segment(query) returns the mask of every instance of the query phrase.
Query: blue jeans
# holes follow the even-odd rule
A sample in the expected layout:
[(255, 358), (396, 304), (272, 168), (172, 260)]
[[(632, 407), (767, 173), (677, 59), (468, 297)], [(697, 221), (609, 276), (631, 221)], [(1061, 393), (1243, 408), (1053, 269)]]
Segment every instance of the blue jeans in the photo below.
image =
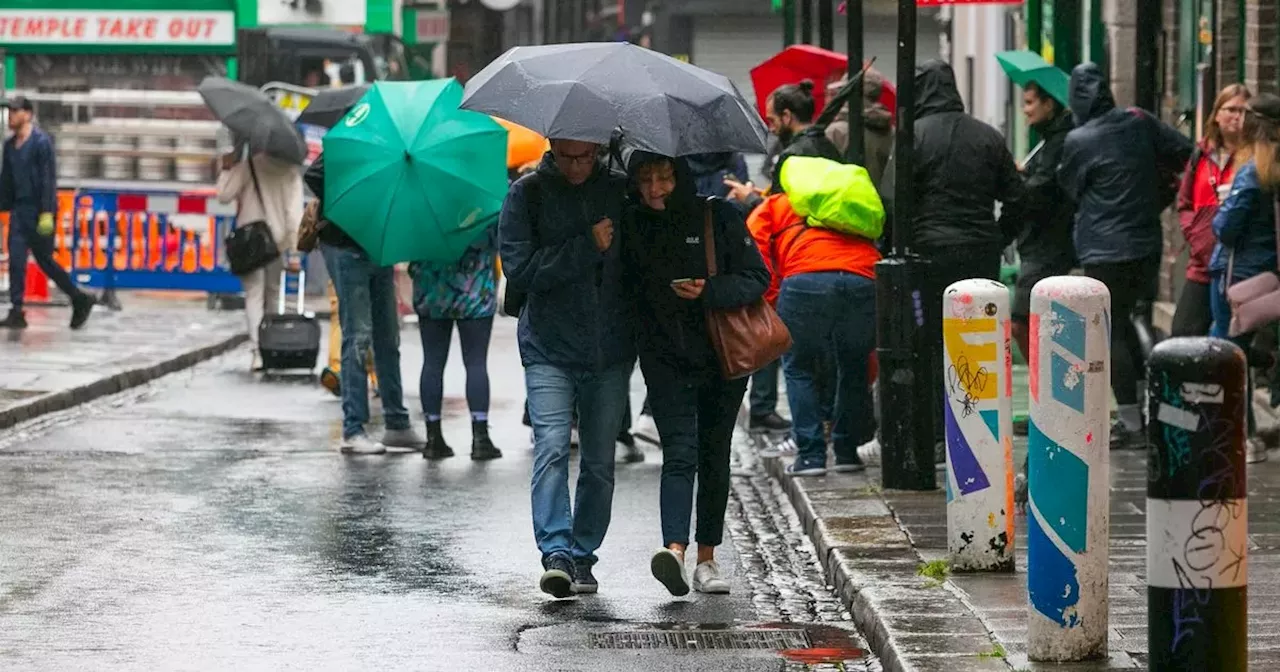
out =
[(875, 422), (870, 396), (868, 362), (875, 345), (875, 284), (871, 279), (843, 272), (797, 274), (783, 281), (777, 307), (779, 315), (791, 332), (794, 346), (782, 359), (798, 452), (797, 464), (804, 466), (825, 466), (827, 448), (823, 430), (823, 421), (831, 420), (833, 449), (838, 463), (858, 463), (856, 447), (874, 436)]
[(1225, 273), (1216, 273), (1211, 276), (1210, 293), (1210, 308), (1212, 319), (1209, 335), (1214, 337), (1228, 339), (1231, 316), (1231, 309), (1226, 294)]
[(367, 377), (367, 357), (372, 347), (386, 429), (394, 430), (408, 429), (410, 425), (408, 412), (403, 403), (399, 346), (400, 336), (393, 268), (377, 266), (360, 250), (321, 245), (321, 250), (338, 298), (339, 321), (342, 329), (342, 344), (340, 380), (342, 397), (344, 439), (364, 433), (370, 418)]
[(778, 380), (780, 369), (780, 361), (775, 361), (751, 376), (749, 401), (750, 405), (750, 415), (755, 418), (761, 418), (777, 412), (778, 400)]
[[(549, 365), (530, 365), (525, 370), (528, 405), (534, 436), (534, 462), (531, 487), (532, 513), (535, 538), (544, 560), (555, 554), (570, 555), (576, 562), (593, 564), (610, 522), (614, 487), (615, 445), (627, 403), (631, 365), (620, 366), (597, 372), (571, 370)], [(576, 491), (576, 501), (571, 505), (569, 482), (570, 438), (575, 406), (578, 413), (580, 471)]]

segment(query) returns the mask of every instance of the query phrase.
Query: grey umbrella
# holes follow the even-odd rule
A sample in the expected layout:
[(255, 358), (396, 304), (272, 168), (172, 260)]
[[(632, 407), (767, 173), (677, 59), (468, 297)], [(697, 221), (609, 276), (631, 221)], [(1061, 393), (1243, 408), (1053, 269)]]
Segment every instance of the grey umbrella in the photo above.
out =
[(662, 54), (627, 43), (586, 43), (513, 48), (481, 71), (467, 85), (462, 107), (507, 119), (550, 137), (608, 144), (615, 129), (620, 129), (628, 143), (638, 148), (669, 156), (732, 151), (764, 153), (768, 132), (755, 109), (745, 101), (733, 83), (725, 77), (679, 61)]
[(308, 150), (305, 142), (289, 118), (264, 93), (253, 87), (222, 77), (207, 77), (200, 85), (198, 90), (209, 108), (222, 123), (227, 126), (238, 140), (247, 142), (252, 152), (262, 152), (282, 160), (302, 165), (307, 157)]

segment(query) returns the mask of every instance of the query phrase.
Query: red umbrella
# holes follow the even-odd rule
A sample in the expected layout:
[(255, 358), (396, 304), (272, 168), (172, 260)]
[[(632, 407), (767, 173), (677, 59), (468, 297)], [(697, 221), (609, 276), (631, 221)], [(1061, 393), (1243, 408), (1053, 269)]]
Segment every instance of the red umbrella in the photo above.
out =
[[(769, 96), (781, 86), (798, 83), (806, 79), (814, 81), (815, 115), (820, 114), (826, 103), (827, 85), (839, 80), (847, 73), (848, 59), (846, 55), (809, 45), (792, 45), (751, 70), (752, 83), (757, 97), (758, 107), (762, 117), (767, 117), (765, 105)], [(885, 81), (880, 102), (892, 111), (896, 109), (896, 87)]]

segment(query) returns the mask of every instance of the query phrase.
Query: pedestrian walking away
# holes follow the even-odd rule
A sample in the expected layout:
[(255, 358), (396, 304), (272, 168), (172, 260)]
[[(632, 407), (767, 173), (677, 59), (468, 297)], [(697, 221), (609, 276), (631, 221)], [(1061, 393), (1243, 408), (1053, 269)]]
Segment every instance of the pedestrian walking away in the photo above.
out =
[[(966, 114), (951, 65), (934, 59), (919, 66), (915, 76), (915, 118), (916, 204), (912, 209), (913, 222), (893, 222), (894, 174), (892, 156), (879, 189), (887, 217), (886, 227), (905, 226), (910, 233), (906, 239), (911, 250), (931, 262), (924, 300), (926, 315), (936, 316), (930, 322), (932, 387), (938, 396), (932, 421), (939, 463), (943, 455), (943, 343), (941, 311), (944, 289), (956, 282), (969, 279), (999, 280), (1002, 250), (1013, 241), (1023, 220), (1021, 212), (1024, 184), (1005, 140), (994, 128)], [(994, 215), (996, 202), (1002, 203), (1000, 220)]]
[[(882, 103), (885, 82), (882, 74), (873, 68), (868, 68), (863, 77), (863, 89), (862, 110), (864, 134), (864, 166), (867, 170), (873, 183), (877, 185), (881, 183), (893, 146), (893, 112)], [(849, 144), (849, 125), (848, 118), (850, 105), (846, 105), (838, 115), (836, 120), (826, 127), (825, 132), (842, 156), (846, 156)], [(828, 101), (847, 85), (847, 79), (843, 79), (828, 86)]]
[(1240, 84), (1233, 84), (1223, 89), (1218, 95), (1208, 119), (1204, 139), (1194, 151), (1179, 191), (1178, 208), (1180, 226), (1188, 248), (1188, 260), (1184, 284), (1178, 299), (1171, 329), (1171, 336), (1202, 336), (1209, 333), (1213, 322), (1209, 268), (1217, 240), (1212, 224), (1219, 207), (1229, 192), (1236, 172), (1251, 150), (1251, 143), (1243, 134), (1246, 105), (1251, 97), (1250, 89)]
[(303, 214), (302, 167), (262, 153), (250, 156), (248, 147), (241, 145), (224, 154), (221, 159), (221, 169), (217, 181), (218, 197), (221, 202), (237, 204), (237, 227), (259, 222), (266, 222), (278, 253), (271, 262), (239, 277), (245, 294), (245, 313), (252, 352), (250, 369), (253, 373), (262, 370), (263, 364), (258, 342), (260, 325), (268, 311), (275, 312), (284, 269), (299, 271), (299, 256), (296, 250), (297, 235)]
[[(1213, 219), (1213, 231), (1219, 241), (1209, 266), (1211, 278), (1212, 336), (1231, 339), (1247, 353), (1253, 353), (1254, 332), (1262, 327), (1275, 328), (1271, 325), (1242, 323), (1240, 314), (1228, 301), (1228, 288), (1259, 275), (1278, 272), (1276, 214), (1280, 195), (1280, 166), (1276, 163), (1280, 150), (1280, 97), (1270, 94), (1259, 94), (1247, 103), (1244, 136), (1252, 141), (1247, 153), (1251, 156), (1235, 175), (1229, 193)], [(1261, 462), (1267, 458), (1265, 443), (1257, 435), (1252, 404), (1246, 404), (1249, 436), (1247, 458), (1249, 462)], [(1254, 365), (1263, 364), (1252, 357)], [(1253, 389), (1252, 378), (1248, 389)]]
[(870, 393), (869, 358), (875, 346), (875, 264), (882, 258), (874, 242), (883, 233), (884, 209), (866, 170), (818, 158), (790, 157), (779, 171), (783, 193), (774, 194), (753, 215), (749, 223), (753, 239), (772, 272), (771, 287), (765, 298), (776, 304), (778, 313), (793, 335), (793, 347), (782, 359), (797, 446), (797, 458), (787, 471), (797, 476), (818, 476), (827, 473), (828, 442), (823, 425), (831, 425), (830, 443), (835, 455), (834, 472), (855, 472), (865, 469), (857, 447), (873, 438), (876, 429)]
[(1088, 63), (1077, 66), (1070, 77), (1070, 106), (1076, 126), (1066, 137), (1058, 180), (1069, 198), (1077, 204), (1074, 240), (1077, 256), (1086, 274), (1106, 284), (1111, 293), (1112, 387), (1120, 415), (1111, 432), (1111, 448), (1143, 448), (1146, 444), (1144, 423), (1139, 404), (1144, 354), (1134, 319), (1140, 306), (1149, 307), (1155, 296), (1163, 242), (1160, 213), (1169, 204), (1164, 166), (1185, 166), (1193, 151), (1193, 143), (1176, 130), (1140, 110), (1117, 109), (1106, 77), (1097, 65)]
[[(615, 442), (621, 427), (635, 354), (624, 302), (620, 255), (613, 224), (622, 220), (626, 181), (611, 174), (598, 159), (598, 144), (554, 139), (538, 170), (513, 184), (501, 212), (499, 235), (501, 258), (508, 289), (527, 295), (519, 316), (518, 338), (525, 379), (529, 413), (534, 435), (534, 463), (531, 485), (533, 527), (544, 570), (539, 582), (541, 590), (559, 599), (599, 589), (592, 570), (610, 522), (615, 472)], [(570, 444), (575, 408), (578, 412), (580, 471), (574, 501), (571, 505), (569, 481)]]
[[(393, 267), (380, 266), (371, 261), (367, 253), (337, 223), (324, 219), (323, 209), (319, 215), (325, 222), (318, 235), (321, 251), (338, 297), (339, 320), (342, 330), (340, 382), (343, 414), (343, 436), (341, 451), (353, 454), (378, 454), (386, 452), (387, 447), (421, 449), (424, 442), (411, 426), (408, 412), (404, 405), (399, 351), (400, 338)], [(367, 370), (370, 353), (376, 371), (385, 428), (381, 441), (375, 441), (366, 432), (370, 419)], [(324, 202), (324, 157), (323, 152), (308, 169), (305, 176), (307, 186)]]
[(427, 444), (422, 456), (431, 459), (451, 458), (455, 453), (445, 440), (442, 428), (444, 374), (454, 330), (458, 333), (466, 375), (466, 396), (472, 424), (471, 460), (483, 461), (501, 458), (502, 454), (489, 437), (490, 382), (487, 364), (489, 346), (497, 303), (496, 281), (497, 223), (495, 219), (465, 253), (461, 260), (453, 264), (422, 262), (410, 265), (410, 274), (413, 279), (413, 305), (417, 314), (424, 358), (420, 383), (420, 393), (427, 426)]
[[(664, 455), (660, 492), (663, 547), (651, 559), (651, 572), (674, 596), (686, 595), (691, 588), (704, 593), (728, 593), (730, 587), (715, 559), (715, 549), (723, 542), (725, 513), (729, 495), (730, 450), (734, 427), (746, 388), (746, 379), (724, 380), (709, 332), (706, 311), (742, 307), (758, 301), (768, 287), (768, 275), (737, 208), (722, 199), (705, 200), (699, 196), (686, 161), (635, 151), (627, 162), (634, 189), (622, 229), (625, 275), (635, 309), (637, 349)], [(685, 562), (696, 483), (697, 561), (690, 583)], [(718, 273), (712, 278), (707, 258), (714, 249)], [(709, 228), (714, 239), (705, 239)]]
[(47, 277), (72, 300), (71, 329), (81, 329), (87, 321), (96, 302), (95, 298), (79, 289), (70, 276), (53, 258), (54, 238), (57, 214), (57, 175), (55, 151), (51, 137), (34, 123), (34, 107), (30, 99), (18, 95), (7, 102), (9, 116), (8, 125), (13, 134), (3, 145), (3, 161), (0, 165), (0, 212), (8, 212), (10, 217), (7, 241), (11, 308), (7, 318), (0, 323), (0, 328), (22, 329), (27, 326), (24, 312), (27, 262), (29, 254)]

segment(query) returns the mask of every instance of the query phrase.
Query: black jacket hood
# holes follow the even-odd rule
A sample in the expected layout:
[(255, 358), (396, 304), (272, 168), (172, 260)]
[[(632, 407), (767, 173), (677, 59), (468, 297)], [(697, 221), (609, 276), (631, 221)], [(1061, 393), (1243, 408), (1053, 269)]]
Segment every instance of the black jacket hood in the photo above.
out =
[(1088, 122), (1109, 112), (1116, 107), (1113, 95), (1105, 76), (1097, 65), (1092, 63), (1086, 63), (1075, 67), (1072, 72), (1070, 82), (1069, 106), (1077, 126), (1082, 126)]
[[(640, 212), (650, 216), (668, 217), (673, 212), (687, 212), (700, 207), (695, 178), (689, 162), (686, 158), (673, 158), (640, 150), (633, 150), (626, 158), (628, 182), (628, 193), (632, 202)], [(645, 205), (639, 193), (635, 178), (636, 172), (641, 166), (658, 161), (668, 161), (674, 163), (676, 183), (675, 189), (667, 200), (667, 209), (663, 211), (655, 211)]]
[(943, 61), (934, 59), (926, 62), (917, 69), (915, 79), (915, 114), (917, 120), (936, 114), (948, 112), (965, 112), (964, 102), (958, 90), (953, 69), (950, 65)]

